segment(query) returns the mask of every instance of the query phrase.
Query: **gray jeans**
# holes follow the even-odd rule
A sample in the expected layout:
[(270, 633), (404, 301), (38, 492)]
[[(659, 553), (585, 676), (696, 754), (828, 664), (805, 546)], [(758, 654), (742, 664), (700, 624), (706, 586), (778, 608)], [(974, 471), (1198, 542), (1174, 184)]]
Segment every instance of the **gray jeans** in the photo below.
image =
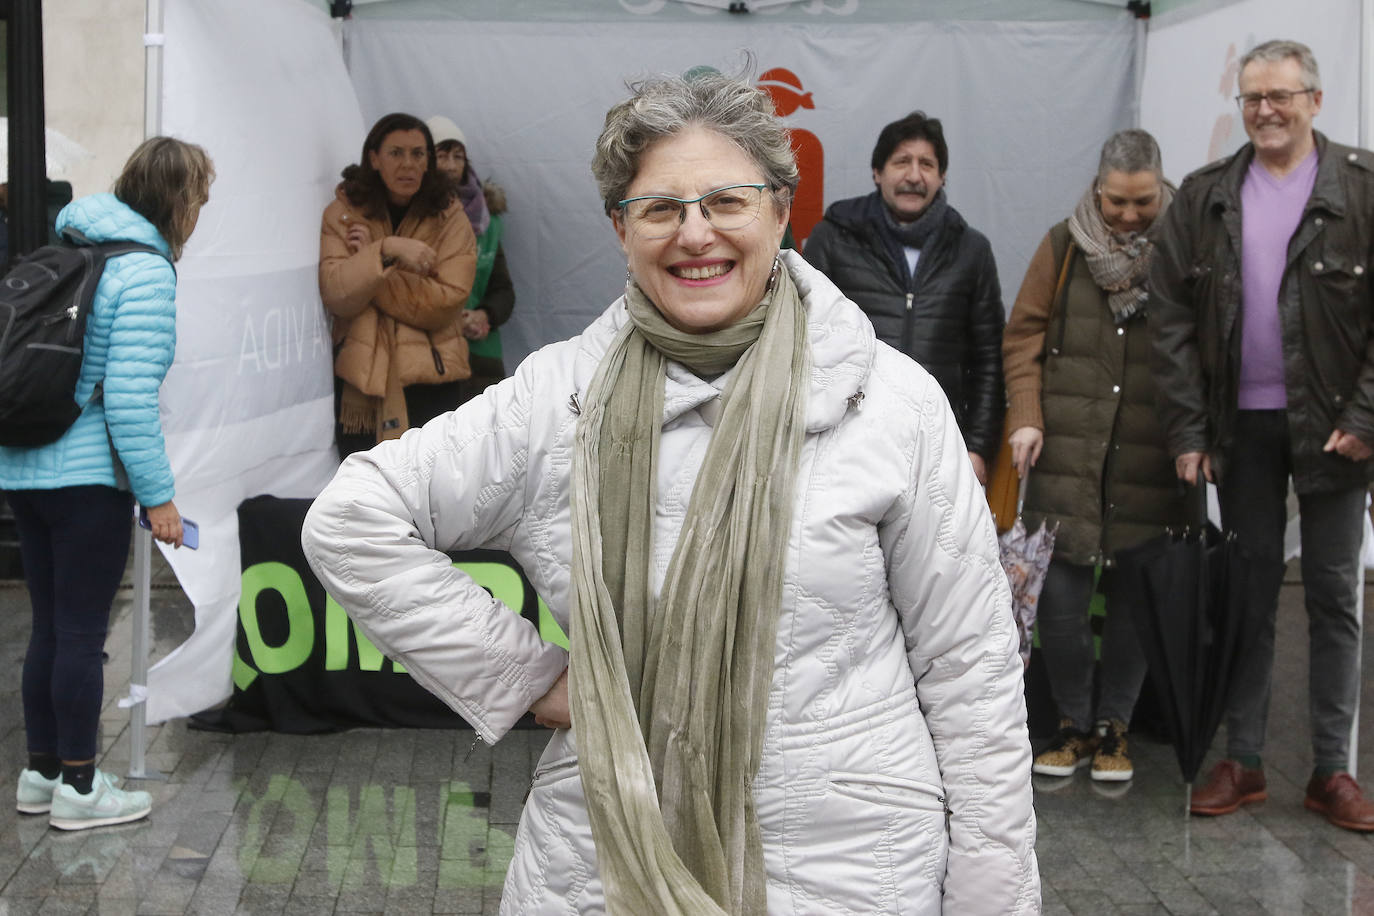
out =
[[(1248, 582), (1247, 618), (1242, 633), (1242, 646), (1228, 705), (1228, 756), (1259, 755), (1264, 748), (1271, 684), (1278, 594), (1284, 571), (1283, 547), (1291, 457), (1287, 418), (1284, 410), (1238, 411), (1233, 444), (1227, 455), (1226, 472), (1219, 491), (1223, 524), (1252, 555), (1256, 567)], [(1310, 645), (1309, 690), (1313, 756), (1315, 766), (1348, 766), (1350, 732), (1358, 701), (1360, 555), (1367, 490), (1355, 489), (1299, 496), (1302, 554), (1301, 561)]]
[(1101, 688), (1096, 717), (1092, 710), (1092, 682), (1095, 651), (1088, 611), (1093, 592), (1094, 567), (1069, 563), (1052, 559), (1039, 601), (1037, 621), (1051, 691), (1061, 717), (1071, 719), (1075, 728), (1087, 731), (1095, 720), (1116, 718), (1129, 723), (1147, 668), (1138, 640), (1133, 619), (1139, 596), (1121, 582), (1123, 578), (1113, 569), (1104, 569), (1100, 580), (1107, 610), (1101, 649)]

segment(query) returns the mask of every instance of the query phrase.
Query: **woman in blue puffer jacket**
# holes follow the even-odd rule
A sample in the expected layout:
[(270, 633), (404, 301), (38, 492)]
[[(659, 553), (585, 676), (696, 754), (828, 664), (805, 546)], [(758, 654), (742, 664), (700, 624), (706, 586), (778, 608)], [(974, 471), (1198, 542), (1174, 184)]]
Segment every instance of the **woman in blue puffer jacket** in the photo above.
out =
[(178, 547), (182, 541), (182, 520), (173, 501), (174, 483), (159, 422), (158, 391), (174, 355), (176, 276), (172, 266), (194, 229), (215, 173), (204, 149), (164, 136), (145, 141), (129, 158), (111, 193), (77, 199), (60, 212), (56, 228), (76, 230), (93, 242), (124, 240), (146, 244), (163, 253), (134, 252), (109, 258), (99, 282), (85, 333), (82, 365), (76, 395), (82, 414), (58, 441), (33, 448), (0, 448), (0, 489), (5, 490), (14, 513), (34, 622), (23, 669), (22, 690), (29, 761), (19, 776), (16, 798), (19, 813), (49, 813), (52, 826), (73, 830), (137, 820), (149, 814), (151, 798), (147, 792), (121, 790), (94, 765), (103, 688), (102, 653), (112, 603), (127, 562), (134, 500), (146, 508), (154, 537)]

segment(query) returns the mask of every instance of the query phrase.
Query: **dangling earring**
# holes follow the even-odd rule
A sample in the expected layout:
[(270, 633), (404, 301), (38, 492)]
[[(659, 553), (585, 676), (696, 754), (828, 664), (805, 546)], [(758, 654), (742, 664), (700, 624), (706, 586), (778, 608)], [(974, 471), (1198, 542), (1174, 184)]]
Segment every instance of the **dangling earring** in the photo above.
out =
[(780, 269), (780, 256), (775, 255), (775, 257), (768, 281), (765, 290), (765, 294), (772, 291)]

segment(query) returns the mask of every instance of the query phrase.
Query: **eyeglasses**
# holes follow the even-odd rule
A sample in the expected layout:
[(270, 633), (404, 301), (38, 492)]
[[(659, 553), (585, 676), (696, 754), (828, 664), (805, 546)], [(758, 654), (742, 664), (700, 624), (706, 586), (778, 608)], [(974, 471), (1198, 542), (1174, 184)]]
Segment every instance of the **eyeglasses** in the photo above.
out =
[(629, 226), (636, 234), (648, 239), (662, 239), (674, 234), (685, 221), (688, 206), (698, 204), (703, 217), (715, 230), (730, 231), (741, 229), (758, 219), (764, 192), (768, 185), (759, 183), (725, 186), (693, 199), (684, 199), (667, 196), (644, 196), (625, 199), (618, 202)]
[(1243, 93), (1235, 97), (1237, 103), (1243, 111), (1253, 112), (1258, 110), (1262, 102), (1267, 100), (1272, 108), (1276, 110), (1286, 110), (1292, 105), (1296, 96), (1309, 93), (1315, 93), (1315, 89), (1308, 88), (1299, 90), (1275, 90), (1265, 93)]

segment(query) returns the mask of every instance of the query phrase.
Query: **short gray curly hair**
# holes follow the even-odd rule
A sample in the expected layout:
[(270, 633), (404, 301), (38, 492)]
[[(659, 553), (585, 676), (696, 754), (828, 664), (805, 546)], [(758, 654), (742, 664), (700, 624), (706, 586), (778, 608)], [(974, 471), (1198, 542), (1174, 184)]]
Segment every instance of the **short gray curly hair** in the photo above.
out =
[(761, 169), (770, 188), (785, 204), (798, 184), (799, 173), (787, 132), (766, 93), (739, 79), (714, 72), (697, 70), (685, 77), (661, 76), (630, 84), (632, 95), (609, 110), (592, 159), (592, 170), (608, 216), (614, 214), (637, 172), (644, 153), (658, 141), (695, 125), (713, 131), (738, 145)]

